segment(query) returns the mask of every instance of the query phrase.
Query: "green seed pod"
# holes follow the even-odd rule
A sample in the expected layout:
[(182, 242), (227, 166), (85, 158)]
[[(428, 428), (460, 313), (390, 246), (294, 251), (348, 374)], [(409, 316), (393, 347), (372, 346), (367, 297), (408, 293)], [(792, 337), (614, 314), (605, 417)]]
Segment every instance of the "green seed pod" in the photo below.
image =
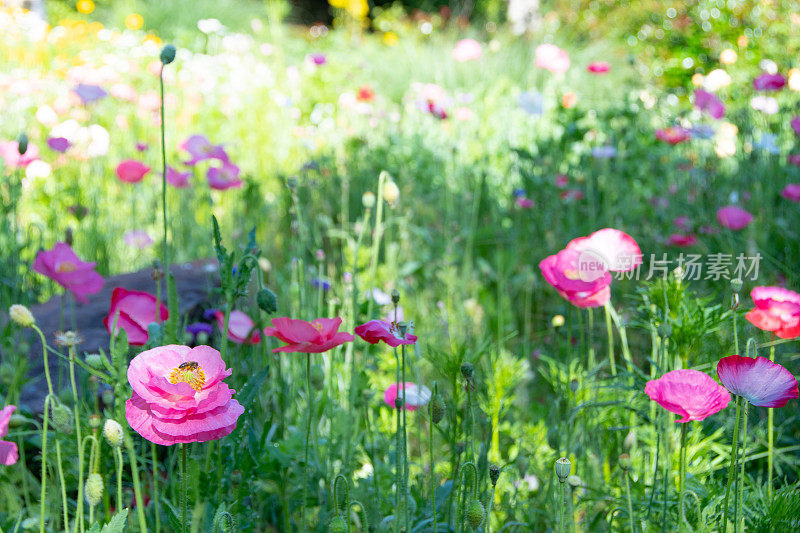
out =
[(632, 461), (630, 455), (624, 453), (620, 455), (618, 459), (619, 465), (624, 471), (628, 471), (632, 466)]
[(582, 481), (580, 477), (576, 475), (572, 474), (574, 475), (570, 475), (567, 479), (567, 483), (573, 488), (577, 488), (581, 486), (582, 486)]
[(104, 405), (109, 406), (113, 405), (115, 400), (115, 395), (113, 389), (104, 389), (101, 395), (102, 401)]
[(51, 412), (51, 422), (55, 429), (60, 432), (68, 435), (72, 433), (74, 429), (74, 420), (72, 411), (65, 405), (61, 403), (57, 403), (53, 408)]
[(165, 65), (170, 63), (174, 61), (176, 54), (176, 50), (175, 46), (171, 44), (166, 44), (162, 49), (160, 54), (160, 58), (161, 62)]
[(491, 482), (493, 486), (496, 485), (500, 475), (500, 469), (497, 465), (493, 464), (489, 467), (489, 475)]
[(311, 367), (310, 372), (310, 377), (311, 385), (317, 390), (321, 390), (324, 386), (325, 373), (321, 365), (316, 364)]
[(329, 533), (347, 533), (347, 525), (344, 519), (337, 515), (330, 521), (328, 529)]
[(743, 280), (736, 278), (738, 279), (732, 279), (730, 283), (731, 284), (731, 288), (734, 293), (739, 293), (742, 288), (743, 284)]
[(446, 413), (446, 405), (441, 395), (437, 393), (432, 397), (430, 406), (431, 412), (431, 419), (433, 423), (438, 424), (444, 417)]
[(398, 290), (397, 289), (393, 289), (391, 293), (391, 297), (392, 301), (394, 304), (398, 304), (400, 300), (400, 294)]
[(470, 528), (477, 530), (483, 522), (485, 517), (485, 509), (482, 503), (478, 499), (473, 499), (468, 505), (465, 514), (466, 521)]
[(88, 420), (89, 427), (93, 429), (97, 429), (101, 427), (103, 422), (102, 417), (98, 414), (91, 414), (89, 417), (89, 422)]
[(468, 362), (463, 362), (460, 368), (463, 379), (469, 380), (473, 378), (474, 374), (474, 368), (472, 364)]
[(85, 483), (85, 498), (90, 507), (93, 507), (99, 504), (102, 498), (104, 487), (102, 477), (96, 473), (92, 473), (88, 477)]
[(27, 152), (29, 141), (28, 136), (24, 133), (20, 133), (17, 139), (18, 143), (18, 154), (23, 155)]
[(568, 458), (564, 457), (560, 457), (555, 463), (555, 472), (561, 483), (565, 482), (569, 476), (571, 471), (571, 463)]
[(257, 304), (262, 310), (268, 314), (272, 314), (276, 312), (278, 307), (277, 297), (275, 293), (269, 289), (263, 287), (257, 294)]

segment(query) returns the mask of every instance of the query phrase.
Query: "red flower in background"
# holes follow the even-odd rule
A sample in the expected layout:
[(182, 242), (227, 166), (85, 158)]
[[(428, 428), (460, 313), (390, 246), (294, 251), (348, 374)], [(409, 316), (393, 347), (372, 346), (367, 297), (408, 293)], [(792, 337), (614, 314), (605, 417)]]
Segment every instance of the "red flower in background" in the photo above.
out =
[(752, 221), (753, 217), (750, 213), (743, 209), (736, 206), (727, 206), (717, 210), (717, 221), (724, 227), (736, 231), (743, 229)]
[(772, 286), (761, 286), (752, 288), (751, 295), (756, 307), (746, 314), (746, 319), (757, 328), (775, 333), (780, 338), (790, 339), (800, 336), (800, 294), (784, 288)]
[(137, 183), (141, 181), (151, 168), (136, 160), (125, 160), (116, 166), (116, 174), (120, 181), (127, 183)]
[(681, 127), (668, 127), (657, 130), (655, 133), (656, 138), (671, 145), (676, 145), (689, 139), (691, 135), (689, 131)]
[(610, 63), (603, 61), (596, 61), (588, 64), (587, 71), (594, 74), (604, 74), (610, 71)]

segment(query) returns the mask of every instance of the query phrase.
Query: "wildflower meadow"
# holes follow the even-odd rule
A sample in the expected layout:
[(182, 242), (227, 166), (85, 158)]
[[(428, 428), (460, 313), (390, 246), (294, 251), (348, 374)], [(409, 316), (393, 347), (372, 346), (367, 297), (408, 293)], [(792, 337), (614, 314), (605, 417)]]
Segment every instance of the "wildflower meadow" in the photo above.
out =
[(458, 1), (114, 0), (0, 0), (0, 533), (447, 532), (800, 532), (800, 349), (800, 3), (794, 0), (494, 0)]

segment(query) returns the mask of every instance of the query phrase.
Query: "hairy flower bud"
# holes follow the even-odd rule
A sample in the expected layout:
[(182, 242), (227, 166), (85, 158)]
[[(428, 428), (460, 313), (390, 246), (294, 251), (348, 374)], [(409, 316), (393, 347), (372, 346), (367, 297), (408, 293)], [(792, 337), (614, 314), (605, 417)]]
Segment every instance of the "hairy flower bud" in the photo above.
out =
[(463, 362), (460, 368), (462, 376), (465, 380), (469, 380), (473, 378), (474, 374), (474, 368), (472, 364), (468, 362)]
[(347, 533), (347, 525), (345, 521), (342, 517), (337, 515), (330, 521), (328, 529), (329, 533)]
[(99, 428), (102, 424), (103, 423), (102, 418), (99, 414), (91, 414), (89, 417), (89, 422), (88, 420), (89, 426), (90, 428), (95, 429)]
[(99, 504), (102, 498), (104, 487), (102, 477), (96, 473), (92, 473), (87, 478), (84, 489), (86, 502), (92, 507), (93, 507)]
[(55, 429), (60, 432), (68, 435), (72, 433), (74, 429), (74, 420), (72, 411), (65, 405), (59, 402), (52, 408), (51, 415), (51, 422)]
[(99, 369), (103, 368), (103, 360), (102, 356), (98, 353), (89, 353), (91, 354), (86, 354), (85, 359), (86, 364), (91, 367), (95, 369)]
[(9, 309), (9, 315), (12, 321), (23, 327), (32, 327), (35, 323), (35, 318), (27, 307), (18, 304), (14, 304)]
[(466, 523), (473, 529), (478, 529), (483, 522), (485, 517), (485, 509), (482, 503), (478, 499), (473, 499), (467, 506), (465, 513)]
[(555, 472), (561, 483), (564, 483), (569, 476), (571, 472), (571, 463), (568, 458), (564, 457), (560, 457), (555, 463)]
[(370, 209), (374, 206), (376, 201), (375, 194), (367, 190), (362, 196), (362, 204), (365, 208)]
[(278, 303), (276, 294), (268, 288), (263, 288), (258, 291), (256, 299), (259, 307), (261, 309), (268, 314), (272, 314), (276, 312), (278, 308)]
[(123, 442), (123, 428), (119, 423), (112, 419), (106, 419), (103, 429), (103, 435), (109, 445), (116, 448), (121, 446)]
[(492, 464), (489, 468), (489, 474), (491, 482), (493, 486), (496, 485), (500, 475), (500, 469), (496, 464)]
[(430, 407), (431, 413), (431, 419), (433, 423), (438, 424), (444, 417), (446, 413), (446, 405), (441, 395), (437, 393), (431, 399)]
[(176, 50), (175, 46), (171, 44), (166, 44), (162, 49), (160, 55), (160, 59), (163, 65), (169, 64), (174, 61), (176, 54)]

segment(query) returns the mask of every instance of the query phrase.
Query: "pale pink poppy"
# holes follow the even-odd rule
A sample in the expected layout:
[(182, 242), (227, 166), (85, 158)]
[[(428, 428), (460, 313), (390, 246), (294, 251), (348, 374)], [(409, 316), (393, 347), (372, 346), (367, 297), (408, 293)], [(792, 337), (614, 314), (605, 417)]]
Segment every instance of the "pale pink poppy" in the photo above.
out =
[(800, 202), (800, 184), (787, 184), (784, 188), (780, 193), (782, 197), (795, 203)]
[(166, 181), (171, 185), (177, 188), (184, 188), (190, 186), (189, 180), (192, 175), (190, 171), (185, 172), (181, 172), (171, 166), (167, 166), (166, 177)]
[(236, 428), (237, 420), (245, 410), (233, 397), (234, 391), (223, 381), (233, 373), (227, 368), (218, 351), (208, 346), (191, 347), (179, 345), (166, 345), (142, 352), (131, 360), (126, 374), (133, 392), (131, 398), (125, 404), (126, 418), (132, 429), (151, 442), (166, 446), (181, 443), (202, 442), (219, 439), (230, 434)]
[(181, 148), (187, 151), (193, 157), (184, 164), (191, 166), (201, 161), (211, 159), (216, 159), (224, 162), (228, 162), (228, 156), (222, 145), (213, 145), (205, 136), (199, 135), (192, 135), (182, 143)]
[(736, 206), (727, 206), (717, 210), (717, 219), (720, 225), (726, 228), (737, 231), (742, 229), (749, 225), (753, 218), (751, 214), (745, 210)]
[(417, 336), (409, 332), (402, 337), (396, 323), (392, 323), (379, 320), (371, 320), (355, 328), (355, 333), (370, 344), (376, 344), (381, 341), (392, 347), (396, 347), (402, 344), (409, 345), (414, 344), (417, 340)]
[(570, 68), (570, 60), (567, 52), (552, 44), (545, 43), (538, 45), (535, 51), (534, 65), (554, 73), (564, 73)]
[(787, 158), (788, 163), (795, 166), (800, 166), (800, 154), (789, 154)]
[(51, 279), (72, 293), (76, 301), (83, 303), (89, 302), (87, 296), (98, 293), (103, 285), (103, 278), (95, 271), (96, 263), (82, 261), (67, 243), (57, 242), (51, 250), (40, 251), (35, 258), (32, 268), (37, 272)]
[(207, 173), (207, 180), (210, 187), (216, 190), (225, 190), (231, 188), (238, 188), (244, 183), (239, 177), (240, 171), (239, 167), (229, 162), (224, 162), (221, 167), (209, 167)]
[(761, 330), (773, 332), (780, 338), (790, 339), (800, 337), (800, 294), (782, 287), (770, 286), (759, 286), (753, 288), (750, 294), (756, 307), (748, 312), (745, 317), (752, 324)]
[(655, 380), (648, 381), (645, 387), (645, 392), (651, 399), (667, 410), (680, 416), (676, 422), (684, 423), (694, 420), (700, 421), (718, 412), (728, 406), (730, 402), (730, 394), (726, 389), (705, 373), (690, 369), (679, 369), (667, 373)]
[[(103, 323), (109, 333), (114, 337), (121, 329), (126, 332), (128, 343), (132, 345), (145, 345), (149, 339), (148, 324), (155, 322), (162, 322), (168, 319), (169, 313), (163, 303), (157, 302), (155, 296), (149, 293), (141, 291), (131, 291), (117, 286), (112, 293), (111, 302), (108, 314), (104, 319)], [(116, 330), (111, 330), (116, 320)], [(159, 316), (155, 316), (158, 308)]]
[(763, 357), (750, 358), (737, 355), (721, 358), (717, 366), (717, 372), (721, 382), (731, 393), (742, 397), (752, 405), (761, 407), (778, 408), (785, 406), (789, 399), (798, 399), (798, 381), (786, 368)]
[[(233, 310), (230, 314), (228, 326), (228, 339), (238, 344), (257, 344), (261, 338), (260, 332), (255, 328), (255, 324), (251, 318), (245, 313), (239, 310)], [(225, 314), (219, 310), (215, 312), (215, 316), (220, 332), (224, 329)]]
[[(0, 465), (10, 466), (17, 462), (19, 458), (17, 444), (9, 441), (0, 440)], [(9, 405), (0, 410), (0, 439), (6, 436), (8, 432), (9, 423), (12, 415), (16, 408), (14, 405)]]
[(699, 110), (707, 112), (711, 116), (716, 119), (719, 119), (723, 117), (725, 113), (725, 107), (721, 100), (714, 94), (701, 89), (696, 89), (694, 92), (694, 101), (695, 105)]
[(147, 248), (153, 244), (153, 241), (146, 231), (142, 230), (130, 230), (124, 234), (123, 239), (126, 245), (133, 248), (143, 249)]
[(404, 399), (404, 403), (403, 407), (408, 411), (414, 411), (428, 403), (431, 398), (431, 392), (428, 387), (410, 382), (400, 383), (400, 388), (396, 382), (392, 384), (384, 391), (384, 402), (393, 409), (396, 408), (396, 400), (398, 396)]
[(691, 222), (688, 216), (683, 215), (674, 219), (673, 223), (674, 223), (676, 227), (683, 231), (689, 231), (691, 228)]
[(5, 167), (9, 169), (23, 168), (27, 167), (30, 163), (37, 159), (39, 155), (39, 150), (37, 146), (29, 141), (25, 154), (19, 154), (19, 145), (17, 140), (11, 141), (0, 141), (0, 158), (3, 159)]
[(482, 54), (481, 45), (479, 42), (473, 39), (462, 39), (456, 43), (456, 45), (452, 53), (454, 59), (459, 62), (463, 62), (480, 59)]
[(792, 128), (796, 135), (800, 135), (800, 116), (796, 116), (791, 119), (790, 124), (791, 128)]
[(669, 127), (660, 129), (655, 132), (655, 135), (658, 139), (671, 145), (675, 145), (687, 141), (691, 136), (689, 131), (681, 127), (674, 127)]
[(139, 183), (150, 170), (150, 167), (136, 160), (125, 160), (118, 164), (116, 168), (116, 174), (120, 181), (127, 183)]
[(523, 197), (518, 197), (515, 202), (518, 207), (520, 208), (527, 209), (531, 208), (535, 205), (533, 200)]

